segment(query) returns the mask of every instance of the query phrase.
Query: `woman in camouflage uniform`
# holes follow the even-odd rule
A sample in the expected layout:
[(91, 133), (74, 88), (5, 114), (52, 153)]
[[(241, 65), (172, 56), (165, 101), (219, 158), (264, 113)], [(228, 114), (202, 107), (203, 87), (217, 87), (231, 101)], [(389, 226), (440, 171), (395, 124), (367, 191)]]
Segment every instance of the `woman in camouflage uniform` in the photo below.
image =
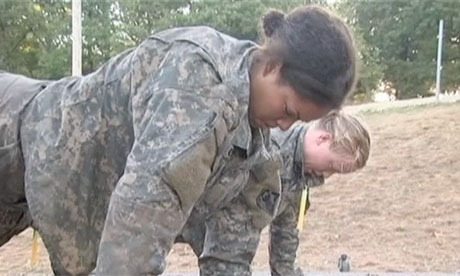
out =
[[(0, 240), (2, 244), (29, 225), (38, 230), (48, 250), (53, 270), (58, 274), (88, 274), (97, 266), (96, 273), (103, 275), (159, 275), (165, 269), (165, 258), (196, 202), (207, 202), (210, 210), (237, 195), (247, 182), (249, 171), (261, 170), (275, 173), (277, 163), (271, 155), (267, 128), (276, 126), (286, 129), (296, 120), (310, 121), (339, 106), (353, 87), (356, 77), (355, 50), (349, 30), (339, 18), (319, 7), (302, 7), (285, 16), (278, 12), (268, 12), (263, 21), (265, 40), (262, 46), (232, 38), (207, 27), (175, 28), (152, 35), (136, 48), (128, 50), (111, 59), (95, 72), (82, 77), (70, 77), (55, 81), (38, 81), (7, 73), (0, 74), (0, 172), (2, 193), (0, 197)], [(268, 176), (260, 173), (258, 182)]]
[[(298, 276), (303, 275), (301, 270), (295, 268), (296, 253), (299, 243), (298, 221), (301, 197), (303, 190), (322, 185), (327, 177), (335, 173), (351, 173), (365, 166), (370, 152), (370, 136), (366, 125), (355, 116), (341, 112), (334, 111), (311, 124), (296, 124), (287, 131), (271, 130), (271, 138), (275, 143), (274, 147), (280, 147), (283, 163), (280, 175), (282, 185), (279, 203), (273, 211), (268, 213), (259, 199), (263, 198), (267, 180), (262, 183), (249, 183), (238, 197), (234, 198), (230, 203), (208, 217), (196, 217), (196, 206), (177, 241), (190, 244), (198, 258), (201, 276), (219, 275), (251, 275), (251, 263), (258, 247), (259, 239), (263, 228), (269, 225), (269, 261), (272, 276)], [(207, 265), (213, 259), (213, 267)]]

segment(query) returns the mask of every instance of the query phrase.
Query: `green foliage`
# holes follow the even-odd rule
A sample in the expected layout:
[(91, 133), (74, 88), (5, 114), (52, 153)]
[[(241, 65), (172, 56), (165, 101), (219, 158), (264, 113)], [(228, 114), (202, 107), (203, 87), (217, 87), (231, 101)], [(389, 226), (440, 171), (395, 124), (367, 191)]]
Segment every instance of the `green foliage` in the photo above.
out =
[(41, 46), (41, 41), (37, 35), (41, 33), (43, 24), (40, 24), (44, 19), (40, 12), (35, 9), (32, 2), (6, 0), (0, 2), (0, 9), (2, 13), (0, 20), (0, 68), (25, 74), (32, 75), (37, 66)]
[(119, 24), (118, 29), (121, 33), (121, 39), (124, 39), (126, 44), (131, 46), (136, 45), (153, 33), (166, 28), (172, 27), (177, 25), (177, 18), (183, 14), (191, 1), (181, 0), (164, 0), (160, 1), (142, 0), (121, 0), (116, 2), (117, 14)]
[[(435, 83), (438, 22), (440, 18), (445, 19), (442, 86), (446, 90), (456, 90), (460, 85), (458, 75), (460, 68), (460, 2), (452, 0), (442, 1), (420, 0), (403, 1), (353, 0), (330, 1), (324, 0), (156, 0), (82, 0), (83, 40), (83, 74), (93, 71), (109, 58), (129, 47), (133, 47), (155, 32), (176, 26), (207, 25), (238, 38), (257, 41), (259, 37), (259, 21), (262, 15), (270, 9), (288, 11), (297, 6), (314, 3), (326, 6), (331, 2), (333, 8), (346, 19), (354, 31), (361, 65), (360, 76), (355, 97), (363, 100), (370, 99), (373, 91), (382, 80), (391, 83), (400, 99), (429, 94)], [(72, 41), (71, 34), (71, 0), (0, 0), (0, 69), (24, 74), (33, 77), (55, 79), (71, 74)]]
[(460, 57), (459, 44), (460, 24), (459, 19), (460, 1), (440, 1), (422, 0), (400, 1), (344, 0), (341, 4), (345, 7), (349, 20), (356, 28), (360, 30), (360, 34), (374, 53), (373, 55), (383, 71), (383, 79), (392, 83), (396, 90), (398, 98), (410, 98), (419, 95), (428, 95), (429, 89), (434, 86), (436, 70), (437, 38), (439, 19), (445, 19), (444, 60), (443, 83), (445, 89), (454, 89), (459, 86), (459, 79), (453, 75), (458, 74), (458, 63), (455, 59)]
[(282, 1), (274, 0), (181, 0), (165, 0), (157, 2), (153, 2), (150, 0), (119, 0), (117, 4), (121, 12), (120, 21), (123, 22), (122, 27), (123, 32), (133, 43), (137, 44), (151, 34), (164, 29), (181, 26), (188, 26), (203, 25), (210, 26), (218, 30), (241, 39), (247, 39), (255, 41), (258, 39), (258, 25), (260, 17), (269, 9), (278, 9), (284, 11), (288, 11), (297, 6), (310, 3), (325, 3), (326, 1), (318, 0), (314, 1), (304, 0), (286, 0)]
[(260, 19), (269, 9), (276, 9), (287, 12), (293, 8), (300, 5), (319, 1), (301, 1), (297, 0), (285, 1), (263, 0), (229, 0), (225, 1), (213, 0), (201, 0), (189, 5), (190, 13), (182, 15), (178, 20), (176, 25), (207, 25), (237, 38), (258, 41), (258, 28)]
[(113, 51), (113, 45), (116, 45), (116, 41), (114, 37), (117, 31), (114, 25), (114, 19), (111, 11), (112, 5), (112, 1), (108, 0), (82, 0), (82, 22), (83, 52), (82, 63), (83, 75), (94, 71), (103, 63), (113, 55), (115, 54)]
[[(159, 1), (147, 0), (82, 0), (83, 68), (84, 74), (94, 71), (107, 59), (127, 48), (135, 46), (148, 36), (160, 30), (177, 26), (196, 25), (208, 25), (240, 38), (256, 40), (258, 32), (257, 25), (260, 16), (269, 8), (276, 8), (286, 11), (293, 7), (312, 2), (296, 0), (283, 1), (269, 0), (228, 0), (224, 1), (212, 0), (163, 0)], [(0, 7), (2, 14), (0, 21), (0, 69), (40, 78), (56, 79), (70, 74), (72, 53), (71, 0), (0, 0)], [(313, 2), (321, 3), (325, 1), (318, 0)]]

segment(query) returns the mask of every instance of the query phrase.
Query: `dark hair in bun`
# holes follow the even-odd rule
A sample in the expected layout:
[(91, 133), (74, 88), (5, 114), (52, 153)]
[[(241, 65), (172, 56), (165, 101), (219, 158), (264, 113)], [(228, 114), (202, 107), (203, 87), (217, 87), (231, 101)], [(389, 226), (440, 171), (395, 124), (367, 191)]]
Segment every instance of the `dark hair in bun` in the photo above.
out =
[(264, 64), (280, 64), (281, 80), (289, 85), (299, 94), (324, 107), (339, 108), (348, 94), (353, 90), (357, 76), (357, 70), (356, 51), (352, 35), (343, 20), (329, 10), (316, 5), (308, 5), (295, 9), (285, 16), (282, 12), (274, 10), (267, 13), (261, 20), (261, 25), (264, 35), (264, 42), (256, 61), (265, 61)]
[(281, 12), (276, 10), (271, 10), (263, 17), (262, 24), (263, 29), (265, 37), (271, 37), (276, 31), (277, 30), (281, 28), (285, 22), (285, 17), (284, 13)]

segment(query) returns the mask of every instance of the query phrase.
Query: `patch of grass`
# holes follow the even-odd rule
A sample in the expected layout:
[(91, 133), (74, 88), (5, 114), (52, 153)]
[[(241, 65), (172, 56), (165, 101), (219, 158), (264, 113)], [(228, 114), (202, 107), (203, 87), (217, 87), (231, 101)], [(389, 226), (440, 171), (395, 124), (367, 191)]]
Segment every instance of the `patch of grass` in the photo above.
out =
[(427, 109), (434, 108), (442, 106), (444, 107), (455, 106), (460, 106), (460, 101), (455, 101), (457, 102), (440, 103), (436, 102), (411, 105), (404, 106), (398, 107), (399, 106), (394, 107), (390, 107), (382, 109), (369, 110), (359, 111), (358, 114), (363, 115), (383, 114), (404, 113), (405, 113), (413, 111), (419, 111), (422, 109)]

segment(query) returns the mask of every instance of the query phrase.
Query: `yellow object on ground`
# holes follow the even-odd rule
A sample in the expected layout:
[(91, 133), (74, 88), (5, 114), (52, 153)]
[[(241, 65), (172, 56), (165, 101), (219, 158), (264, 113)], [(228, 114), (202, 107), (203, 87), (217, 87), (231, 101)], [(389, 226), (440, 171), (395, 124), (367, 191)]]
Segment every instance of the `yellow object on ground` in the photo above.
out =
[(39, 241), (40, 237), (37, 231), (35, 229), (33, 232), (33, 241), (32, 248), (31, 265), (33, 266), (37, 265), (39, 262), (39, 258), (40, 246)]
[(307, 186), (302, 192), (300, 203), (299, 213), (298, 220), (297, 229), (299, 230), (303, 230), (304, 226), (304, 221), (306, 213), (310, 205), (309, 198), (309, 189)]

